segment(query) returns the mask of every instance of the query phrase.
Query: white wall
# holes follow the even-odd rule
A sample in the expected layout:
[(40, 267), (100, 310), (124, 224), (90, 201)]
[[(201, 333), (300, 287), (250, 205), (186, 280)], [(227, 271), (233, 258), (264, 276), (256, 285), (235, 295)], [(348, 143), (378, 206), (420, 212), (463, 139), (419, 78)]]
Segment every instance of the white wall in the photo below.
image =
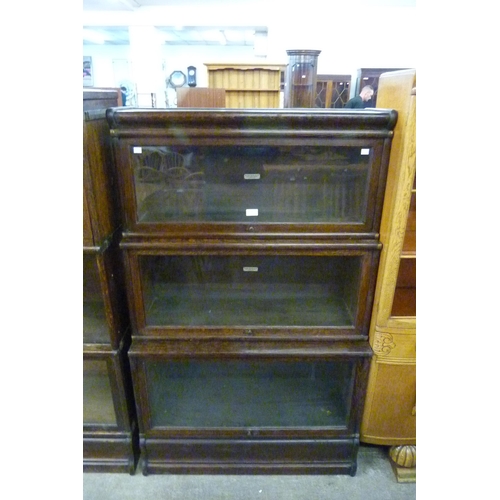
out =
[[(83, 47), (83, 56), (92, 56), (93, 80), (93, 86), (98, 87), (117, 87), (119, 80), (123, 79), (123, 74), (119, 71), (115, 74), (115, 65), (112, 61), (130, 61), (129, 46), (116, 46), (94, 45)], [(122, 65), (118, 63), (120, 69)], [(127, 75), (128, 79), (131, 75)]]
[[(215, 46), (165, 46), (162, 49), (161, 59), (158, 63), (163, 71), (160, 84), (165, 91), (166, 87), (165, 82), (173, 71), (179, 70), (187, 74), (187, 66), (195, 66), (197, 70), (197, 87), (208, 87), (208, 75), (205, 63), (222, 62), (243, 62), (256, 60), (253, 55), (253, 47)], [(112, 46), (86, 45), (83, 49), (83, 55), (92, 57), (93, 75), (93, 87), (117, 87), (124, 80), (135, 82), (133, 58), (131, 54), (130, 46)], [(157, 107), (166, 106), (165, 97), (157, 91)], [(169, 94), (171, 101), (175, 96), (175, 92)], [(286, 57), (279, 62), (286, 63)], [(259, 61), (268, 60), (259, 57)]]
[[(216, 0), (222, 8), (214, 9), (214, 2), (181, 2), (176, 6), (168, 8), (141, 8), (138, 12), (110, 13), (84, 13), (84, 25), (123, 25), (138, 24), (175, 25), (268, 25), (268, 57), (254, 57), (252, 47), (210, 46), (163, 46), (162, 51), (162, 69), (165, 79), (174, 70), (186, 71), (188, 65), (196, 66), (198, 86), (203, 87), (208, 85), (205, 63), (220, 62), (250, 62), (254, 60), (284, 64), (288, 62), (287, 49), (312, 49), (321, 50), (318, 60), (318, 74), (355, 74), (359, 67), (416, 67), (417, 40), (416, 7), (390, 7), (391, 0), (360, 0), (357, 13), (353, 8), (345, 9), (345, 2), (316, 0), (309, 11), (302, 5), (293, 10), (295, 4), (279, 0), (270, 3), (263, 0)], [(132, 57), (128, 46), (83, 46), (83, 55), (92, 56), (94, 75), (94, 86), (117, 86), (113, 69), (113, 61)], [(269, 11), (267, 5), (273, 5), (273, 10)], [(400, 0), (411, 4), (411, 0)]]
[[(165, 61), (165, 71), (167, 75), (176, 70), (180, 70), (187, 74), (187, 66), (191, 65), (197, 67), (197, 87), (208, 87), (208, 75), (205, 64), (217, 62), (237, 62), (241, 63), (247, 61), (256, 60), (253, 56), (253, 47), (215, 46), (164, 46), (163, 56)], [(262, 61), (262, 58), (257, 59)]]

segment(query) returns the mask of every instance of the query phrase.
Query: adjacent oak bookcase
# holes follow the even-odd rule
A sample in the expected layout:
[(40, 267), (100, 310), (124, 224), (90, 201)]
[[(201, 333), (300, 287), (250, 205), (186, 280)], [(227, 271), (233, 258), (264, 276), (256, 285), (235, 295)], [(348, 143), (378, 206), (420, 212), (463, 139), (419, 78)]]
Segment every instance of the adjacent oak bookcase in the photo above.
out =
[(416, 468), (416, 262), (416, 71), (412, 69), (385, 73), (380, 76), (378, 104), (382, 106), (390, 106), (397, 110), (399, 116), (391, 152), (386, 193), (381, 226), (381, 240), (383, 244), (370, 332), (370, 343), (375, 354), (372, 360), (366, 402), (361, 430), (361, 439), (368, 443), (392, 446), (391, 452), (398, 480), (403, 481), (415, 480)]
[(379, 229), (392, 136), (398, 113), (392, 110), (210, 109), (181, 109), (155, 110), (112, 108), (107, 111), (124, 222), (121, 247), (124, 257), (132, 333), (129, 355), (137, 404), (143, 473), (323, 473), (356, 474), (360, 424), (371, 354), (368, 333), (380, 252)]
[(83, 353), (83, 465), (85, 471), (133, 472), (138, 461), (138, 430), (127, 350), (130, 344), (130, 324), (127, 305), (122, 260), (118, 245), (120, 236), (120, 211), (117, 207), (118, 199), (116, 193), (112, 162), (109, 129), (105, 116), (106, 108), (119, 105), (117, 89), (89, 89), (83, 91)]

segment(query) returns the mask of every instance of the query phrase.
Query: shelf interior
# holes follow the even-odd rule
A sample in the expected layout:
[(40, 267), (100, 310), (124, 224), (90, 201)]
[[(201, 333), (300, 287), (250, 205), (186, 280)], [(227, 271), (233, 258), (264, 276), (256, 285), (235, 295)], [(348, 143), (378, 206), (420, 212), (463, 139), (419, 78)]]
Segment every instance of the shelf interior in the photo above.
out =
[(95, 360), (83, 359), (83, 424), (99, 424), (116, 425), (117, 423), (114, 407), (111, 387), (106, 360)]
[(320, 362), (206, 361), (185, 360), (168, 362), (146, 361), (153, 427), (270, 427), (337, 426), (346, 425), (351, 394), (352, 362)]
[(361, 270), (361, 257), (236, 256), (227, 257), (215, 256), (142, 256), (140, 260), (141, 274), (143, 284), (146, 325), (151, 326), (160, 325), (201, 326), (296, 326), (350, 327), (355, 325)]
[(281, 222), (288, 223), (325, 222), (360, 223), (364, 221), (368, 193), (370, 164), (370, 148), (338, 147), (301, 148), (285, 147), (205, 147), (185, 149), (178, 147), (149, 147), (135, 148), (141, 153), (132, 153), (137, 221), (142, 222)]

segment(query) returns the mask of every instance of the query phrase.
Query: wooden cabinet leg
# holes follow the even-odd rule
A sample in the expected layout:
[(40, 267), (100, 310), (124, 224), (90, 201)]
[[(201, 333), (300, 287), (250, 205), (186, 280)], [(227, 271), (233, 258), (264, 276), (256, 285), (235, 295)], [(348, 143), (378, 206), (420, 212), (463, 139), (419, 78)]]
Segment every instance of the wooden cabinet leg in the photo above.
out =
[(398, 482), (416, 482), (416, 445), (401, 445), (399, 446), (392, 446), (389, 450), (390, 461)]

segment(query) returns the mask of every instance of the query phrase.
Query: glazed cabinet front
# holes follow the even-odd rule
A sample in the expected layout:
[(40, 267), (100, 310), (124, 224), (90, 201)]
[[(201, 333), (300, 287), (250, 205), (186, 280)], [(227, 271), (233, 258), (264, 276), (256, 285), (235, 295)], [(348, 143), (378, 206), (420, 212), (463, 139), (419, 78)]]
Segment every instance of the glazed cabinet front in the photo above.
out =
[(122, 351), (113, 350), (109, 347), (93, 345), (87, 345), (83, 352), (83, 459), (84, 471), (99, 472), (134, 472), (138, 455), (137, 427), (135, 412), (135, 405), (128, 365), (128, 359)]
[(238, 473), (247, 472), (270, 473), (282, 472), (297, 473), (354, 473), (356, 468), (357, 439), (362, 401), (362, 389), (366, 380), (370, 350), (365, 346), (354, 347), (345, 345), (337, 348), (298, 342), (293, 348), (266, 343), (217, 342), (210, 346), (204, 341), (149, 341), (138, 341), (130, 352), (135, 374), (135, 390), (140, 400), (141, 443), (145, 472), (185, 472)]
[(97, 344), (110, 345), (117, 350), (124, 341), (129, 341), (126, 336), (130, 334), (126, 294), (124, 287), (122, 267), (115, 265), (121, 257), (116, 247), (83, 249), (83, 344)]
[(106, 89), (88, 88), (83, 90), (83, 250), (82, 266), (83, 284), (82, 324), (83, 339), (83, 471), (124, 472), (133, 473), (138, 457), (138, 435), (129, 364), (126, 352), (131, 340), (123, 269), (119, 245), (122, 215), (118, 200), (119, 196), (115, 178), (109, 127), (105, 115), (106, 107), (119, 105), (119, 89)]
[[(130, 232), (153, 232), (164, 231), (237, 233), (248, 231), (256, 233), (324, 232), (335, 233), (374, 233), (379, 221), (392, 122), (396, 119), (390, 111), (355, 114), (335, 110), (310, 115), (294, 110), (275, 110), (267, 121), (265, 110), (258, 115), (247, 112), (180, 110), (136, 115), (117, 109), (108, 111), (126, 213), (126, 229)], [(141, 127), (148, 127), (147, 135)]]
[(319, 255), (307, 248), (284, 252), (274, 248), (272, 252), (256, 251), (247, 246), (234, 254), (220, 254), (210, 247), (196, 253), (139, 249), (127, 251), (127, 265), (132, 286), (129, 290), (133, 313), (134, 334), (144, 336), (183, 336), (204, 337), (215, 335), (236, 337), (303, 338), (320, 337), (327, 338), (354, 337), (367, 339), (366, 326), (372, 303), (373, 281), (370, 270), (378, 262), (379, 249), (375, 246), (371, 249), (330, 250)]

